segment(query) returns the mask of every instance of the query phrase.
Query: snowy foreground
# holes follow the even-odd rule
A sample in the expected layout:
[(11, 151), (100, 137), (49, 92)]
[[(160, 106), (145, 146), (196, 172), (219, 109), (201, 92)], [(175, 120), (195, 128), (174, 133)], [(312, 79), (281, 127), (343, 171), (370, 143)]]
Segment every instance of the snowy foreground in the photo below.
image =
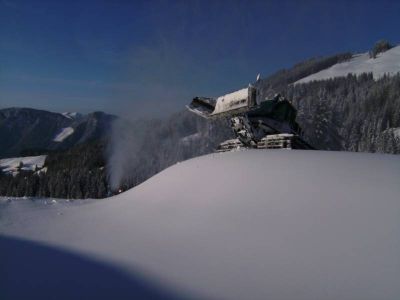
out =
[(0, 208), (0, 247), (1, 251), (0, 286), (0, 299), (49, 299), (189, 299), (291, 299), (392, 300), (399, 299), (400, 289), (400, 157), (393, 155), (367, 154), (336, 152), (270, 150), (266, 151), (246, 151), (208, 155), (190, 160), (167, 169), (134, 189), (110, 199), (72, 202), (63, 201), (46, 203), (20, 199), (11, 201), (3, 199)]
[(324, 70), (310, 75), (295, 82), (294, 84), (305, 83), (312, 81), (326, 80), (331, 78), (347, 76), (349, 74), (359, 75), (363, 73), (372, 73), (375, 80), (380, 78), (385, 75), (392, 76), (400, 72), (400, 45), (377, 55), (375, 59), (370, 58), (368, 53), (369, 52), (355, 55), (348, 61), (336, 64)]

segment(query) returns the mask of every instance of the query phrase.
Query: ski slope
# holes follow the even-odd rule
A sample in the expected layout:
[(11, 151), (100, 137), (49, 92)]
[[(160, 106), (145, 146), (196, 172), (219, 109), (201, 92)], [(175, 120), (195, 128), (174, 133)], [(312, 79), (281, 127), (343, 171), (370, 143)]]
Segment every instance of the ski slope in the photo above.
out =
[[(304, 300), (314, 299), (369, 300), (396, 300), (400, 294), (400, 157), (393, 155), (350, 153), (340, 152), (271, 150), (267, 151), (249, 150), (203, 156), (174, 165), (134, 188), (117, 196), (80, 205), (56, 203), (45, 205), (26, 200), (14, 200), (4, 205), (0, 211), (0, 232), (3, 238), (2, 255), (11, 259), (0, 275), (0, 289), (6, 297), (1, 299), (16, 299), (26, 292), (30, 299), (50, 291), (57, 294), (57, 299), (71, 299), (83, 294), (98, 299), (121, 299), (171, 299), (165, 295), (135, 294), (139, 286), (125, 281), (143, 275), (148, 282), (179, 293), (182, 299), (245, 299)], [(35, 271), (29, 272), (31, 263)], [(63, 274), (71, 274), (67, 279)]]
[(74, 133), (74, 129), (71, 127), (65, 127), (67, 128), (62, 128), (60, 132), (54, 137), (53, 141), (57, 142), (61, 142), (63, 141), (72, 134)]
[(0, 159), (0, 168), (3, 172), (8, 173), (15, 175), (18, 173), (18, 169), (20, 165), (20, 161), (23, 164), (21, 169), (24, 170), (29, 171), (33, 171), (37, 168), (42, 168), (45, 162), (46, 156), (47, 155), (42, 155), (40, 156), (21, 157)]
[(372, 73), (375, 80), (382, 77), (386, 74), (390, 76), (394, 75), (400, 72), (400, 46), (396, 46), (388, 51), (381, 53), (374, 59), (370, 58), (368, 53), (369, 52), (355, 55), (348, 61), (336, 64), (326, 69), (303, 78), (295, 82), (294, 84), (305, 83), (313, 81), (325, 80), (336, 77), (341, 77), (346, 76), (351, 73), (351, 74), (358, 75), (364, 73)]

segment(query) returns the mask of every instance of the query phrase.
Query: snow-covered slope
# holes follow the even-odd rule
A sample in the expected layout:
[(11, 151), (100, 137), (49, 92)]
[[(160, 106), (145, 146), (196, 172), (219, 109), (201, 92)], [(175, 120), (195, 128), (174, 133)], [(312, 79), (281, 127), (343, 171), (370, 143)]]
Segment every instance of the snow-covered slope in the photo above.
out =
[(57, 142), (61, 142), (71, 135), (72, 133), (73, 135), (74, 129), (71, 127), (65, 127), (67, 128), (62, 128), (60, 132), (54, 137), (53, 141)]
[[(245, 151), (207, 155), (172, 166), (139, 186), (118, 196), (77, 206), (55, 204), (27, 210), (23, 201), (13, 201), (1, 209), (0, 231), (3, 235), (36, 241), (78, 254), (83, 253), (99, 261), (108, 262), (120, 270), (134, 274), (138, 270), (155, 281), (201, 299), (288, 299), (395, 300), (400, 294), (400, 186), (400, 157), (393, 155), (367, 154), (335, 152), (270, 150), (272, 151)], [(78, 265), (74, 267), (76, 280), (84, 282)], [(21, 272), (15, 281), (21, 286), (26, 280)], [(31, 285), (27, 287), (31, 293), (39, 292)], [(26, 256), (34, 260), (27, 247)], [(0, 285), (10, 281), (10, 274)], [(37, 271), (37, 277), (41, 274), (43, 268)], [(60, 282), (62, 287), (69, 282)]]
[(81, 117), (82, 115), (80, 113), (76, 112), (65, 112), (61, 114), (63, 115), (63, 116), (70, 119), (77, 119)]
[(21, 157), (0, 159), (0, 168), (3, 172), (10, 173), (14, 175), (16, 175), (21, 162), (22, 162), (22, 170), (26, 170), (33, 171), (37, 168), (42, 168), (45, 162), (46, 156), (47, 155), (43, 155), (39, 156)]
[(385, 75), (393, 75), (400, 72), (400, 45), (385, 52), (381, 53), (374, 59), (370, 58), (368, 53), (356, 54), (351, 60), (336, 64), (331, 67), (296, 81), (294, 84), (300, 83), (304, 83), (312, 81), (325, 80), (330, 78), (346, 76), (351, 73), (357, 75), (364, 73), (372, 73), (375, 79), (377, 79)]

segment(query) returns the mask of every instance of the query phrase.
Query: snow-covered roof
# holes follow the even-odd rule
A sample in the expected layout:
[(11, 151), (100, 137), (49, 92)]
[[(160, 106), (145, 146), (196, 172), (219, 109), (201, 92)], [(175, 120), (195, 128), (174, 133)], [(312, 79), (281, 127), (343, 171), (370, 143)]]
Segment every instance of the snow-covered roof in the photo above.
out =
[(249, 89), (247, 88), (243, 88), (243, 89), (221, 96), (217, 98), (216, 105), (212, 115), (214, 115), (241, 108), (249, 106), (248, 105), (248, 101)]

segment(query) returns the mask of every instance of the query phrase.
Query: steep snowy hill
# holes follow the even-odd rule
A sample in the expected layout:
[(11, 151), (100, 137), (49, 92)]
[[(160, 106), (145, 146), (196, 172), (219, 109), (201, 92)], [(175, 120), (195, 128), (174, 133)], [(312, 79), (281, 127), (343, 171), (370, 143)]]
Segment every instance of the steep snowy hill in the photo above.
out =
[(370, 58), (369, 53), (365, 53), (354, 55), (352, 59), (344, 62), (338, 63), (328, 68), (303, 78), (295, 82), (294, 84), (303, 83), (314, 81), (325, 80), (330, 78), (347, 76), (349, 74), (358, 75), (364, 73), (373, 73), (374, 79), (378, 79), (386, 75), (393, 75), (400, 72), (400, 45), (385, 52), (381, 53), (375, 58)]
[[(98, 280), (92, 271), (87, 279), (92, 285), (85, 283), (85, 272), (80, 271), (87, 263), (74, 260), (72, 280), (83, 283), (80, 292), (61, 275), (71, 270), (68, 266), (57, 267), (68, 252), (108, 264), (132, 278), (139, 273), (164, 286), (201, 299), (290, 299), (395, 300), (400, 294), (400, 234), (400, 156), (390, 155), (308, 151), (244, 151), (203, 156), (172, 166), (137, 187), (118, 196), (81, 205), (56, 203), (51, 205), (36, 204), (28, 200), (3, 201), (0, 222), (2, 253), (11, 262), (2, 267), (0, 289), (7, 299), (16, 299), (24, 293), (32, 298), (54, 290), (62, 299), (64, 290), (75, 296), (88, 291), (104, 300), (103, 292), (124, 294), (128, 299), (132, 289), (127, 288), (122, 280), (117, 288), (111, 280), (108, 287), (102, 271)], [(30, 265), (39, 260), (44, 267), (35, 269)], [(58, 258), (54, 267), (47, 257)], [(46, 251), (31, 251), (30, 247), (36, 249), (46, 247)], [(47, 255), (62, 250), (62, 255)], [(39, 258), (35, 257), (36, 252), (45, 253)], [(61, 274), (59, 281), (55, 273)]]

